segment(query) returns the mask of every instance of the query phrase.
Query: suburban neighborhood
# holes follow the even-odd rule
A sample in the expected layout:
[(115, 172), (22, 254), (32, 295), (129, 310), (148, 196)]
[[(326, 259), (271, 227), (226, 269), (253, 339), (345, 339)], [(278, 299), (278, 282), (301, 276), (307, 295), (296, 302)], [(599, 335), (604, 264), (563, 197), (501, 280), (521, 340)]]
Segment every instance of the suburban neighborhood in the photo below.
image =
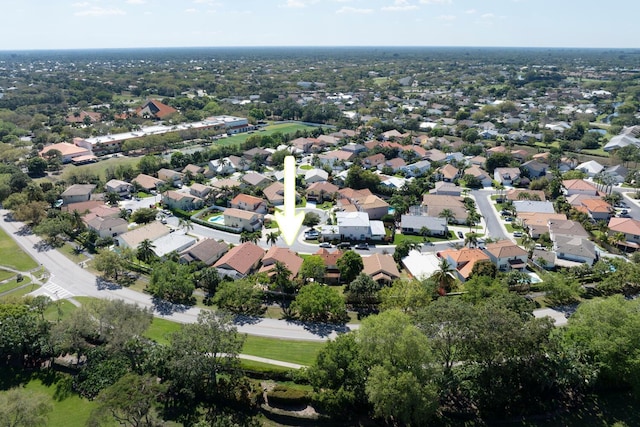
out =
[[(322, 423), (419, 425), (465, 419), (486, 423), (537, 416), (563, 417), (606, 391), (626, 399), (635, 390), (636, 298), (640, 290), (640, 109), (637, 61), (621, 53), (580, 51), (527, 51), (526, 58), (510, 51), (404, 50), (381, 52), (309, 50), (294, 60), (286, 50), (247, 55), (220, 51), (216, 57), (186, 52), (166, 56), (146, 52), (139, 61), (117, 54), (69, 60), (0, 56), (0, 197), (1, 205), (0, 320), (0, 342), (46, 344), (0, 346), (7, 367), (59, 369), (73, 378), (70, 390), (95, 408), (84, 422), (110, 426), (112, 413), (131, 410), (110, 399), (133, 386), (155, 393), (147, 409), (155, 420), (211, 426), (228, 415), (233, 425), (250, 425), (261, 417), (288, 425)], [(285, 238), (288, 210), (304, 219), (292, 242)], [(10, 334), (7, 319), (21, 319), (20, 336)], [(619, 346), (604, 340), (621, 335)]]

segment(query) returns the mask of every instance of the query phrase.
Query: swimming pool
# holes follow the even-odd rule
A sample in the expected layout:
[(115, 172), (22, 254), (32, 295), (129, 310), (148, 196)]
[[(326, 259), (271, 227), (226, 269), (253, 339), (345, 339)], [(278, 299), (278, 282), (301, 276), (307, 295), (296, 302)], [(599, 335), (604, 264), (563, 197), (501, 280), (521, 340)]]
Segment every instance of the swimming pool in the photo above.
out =
[(219, 215), (211, 217), (208, 220), (208, 222), (220, 225), (225, 225), (224, 219), (224, 215)]

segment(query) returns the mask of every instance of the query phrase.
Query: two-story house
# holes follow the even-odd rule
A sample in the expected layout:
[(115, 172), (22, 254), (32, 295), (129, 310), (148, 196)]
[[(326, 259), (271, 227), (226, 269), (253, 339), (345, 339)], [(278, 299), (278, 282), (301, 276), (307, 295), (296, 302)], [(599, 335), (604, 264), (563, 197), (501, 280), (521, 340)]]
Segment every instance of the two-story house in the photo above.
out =
[(231, 200), (230, 205), (231, 208), (254, 212), (261, 214), (267, 214), (267, 204), (265, 200), (261, 198), (242, 193), (239, 194)]

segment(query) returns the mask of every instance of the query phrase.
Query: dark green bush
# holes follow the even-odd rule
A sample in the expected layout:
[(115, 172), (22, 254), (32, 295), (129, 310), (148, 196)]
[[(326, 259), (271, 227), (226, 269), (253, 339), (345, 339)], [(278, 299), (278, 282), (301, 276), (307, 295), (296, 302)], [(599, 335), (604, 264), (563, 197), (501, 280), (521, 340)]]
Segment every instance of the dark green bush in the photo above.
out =
[(276, 387), (267, 393), (267, 400), (270, 406), (275, 407), (299, 407), (308, 405), (310, 401), (310, 397), (307, 391), (291, 388), (281, 385), (277, 385)]

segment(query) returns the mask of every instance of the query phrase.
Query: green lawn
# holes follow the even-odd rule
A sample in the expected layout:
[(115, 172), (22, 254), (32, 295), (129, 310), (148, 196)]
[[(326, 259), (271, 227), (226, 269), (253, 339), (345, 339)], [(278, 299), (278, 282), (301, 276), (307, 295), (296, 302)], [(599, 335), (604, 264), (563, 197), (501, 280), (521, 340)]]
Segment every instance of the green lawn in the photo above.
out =
[(65, 317), (78, 308), (77, 306), (67, 300), (59, 300), (50, 304), (47, 308), (44, 313), (45, 319), (51, 322), (56, 322), (59, 318), (61, 319)]
[(326, 344), (322, 342), (283, 340), (247, 335), (242, 353), (282, 361), (309, 366), (314, 362), (318, 353)]
[(87, 170), (94, 174), (96, 174), (104, 181), (106, 181), (106, 170), (110, 167), (115, 167), (120, 165), (136, 167), (141, 158), (135, 157), (114, 157), (90, 164), (77, 166), (70, 164), (65, 166), (60, 179), (68, 181), (70, 176), (77, 170)]
[[(20, 282), (18, 282), (14, 279), (0, 285), (0, 293), (8, 292), (19, 287), (24, 285), (28, 285), (30, 283), (30, 279), (26, 277)], [(30, 285), (29, 288), (31, 288)]]
[(75, 263), (79, 263), (85, 261), (89, 259), (87, 255), (83, 253), (76, 253), (75, 248), (77, 244), (72, 244), (67, 242), (61, 247), (57, 249)]
[(1, 269), (0, 270), (0, 282), (8, 279), (16, 275), (16, 273)]
[(160, 344), (165, 344), (165, 345), (169, 343), (168, 338), (170, 334), (179, 330), (182, 324), (168, 320), (162, 318), (154, 317), (152, 322), (150, 326), (147, 330), (144, 335), (148, 338), (152, 339)]
[(241, 144), (253, 135), (270, 135), (277, 132), (284, 134), (292, 134), (299, 130), (308, 130), (313, 129), (316, 127), (294, 123), (283, 123), (279, 124), (269, 125), (265, 127), (263, 131), (250, 134), (248, 133), (244, 133), (231, 136), (219, 140), (214, 143), (215, 146), (228, 146)]
[(92, 410), (96, 407), (96, 403), (80, 397), (70, 390), (71, 386), (71, 377), (67, 374), (51, 371), (46, 371), (31, 373), (13, 372), (9, 368), (0, 370), (0, 389), (6, 390), (17, 386), (21, 386), (30, 393), (40, 393), (49, 396), (54, 409), (49, 415), (47, 426), (52, 427), (81, 427), (85, 426)]
[(21, 271), (28, 271), (38, 266), (38, 265), (29, 255), (22, 251), (12, 238), (2, 230), (0, 230), (0, 265), (12, 268)]

